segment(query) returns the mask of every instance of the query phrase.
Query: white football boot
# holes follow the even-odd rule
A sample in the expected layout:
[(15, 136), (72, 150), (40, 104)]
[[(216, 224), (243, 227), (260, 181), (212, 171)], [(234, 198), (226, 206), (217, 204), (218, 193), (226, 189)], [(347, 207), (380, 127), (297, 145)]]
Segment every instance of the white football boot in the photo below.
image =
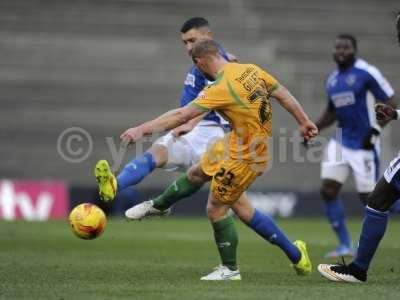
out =
[(164, 210), (162, 211), (157, 209), (153, 207), (153, 202), (152, 200), (148, 200), (136, 205), (129, 209), (125, 212), (125, 215), (128, 219), (139, 220), (146, 218), (152, 218), (150, 217), (160, 216), (160, 217), (169, 215), (171, 213), (171, 209)]
[(219, 266), (215, 268), (213, 272), (205, 276), (201, 277), (200, 281), (201, 280), (206, 281), (227, 281), (231, 280), (233, 281), (237, 281), (241, 280), (241, 276), (239, 270), (233, 271), (228, 268), (228, 267), (221, 265), (219, 265)]
[(353, 264), (347, 265), (339, 265), (323, 264), (318, 265), (318, 270), (321, 275), (327, 279), (331, 281), (337, 282), (360, 283), (364, 283), (367, 279), (367, 272), (356, 268)]

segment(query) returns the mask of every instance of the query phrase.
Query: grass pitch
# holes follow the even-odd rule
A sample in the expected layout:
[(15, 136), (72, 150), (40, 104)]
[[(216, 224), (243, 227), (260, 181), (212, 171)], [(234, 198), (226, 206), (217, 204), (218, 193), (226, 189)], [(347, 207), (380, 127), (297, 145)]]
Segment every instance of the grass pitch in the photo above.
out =
[[(208, 299), (400, 299), (400, 221), (392, 220), (372, 267), (367, 284), (355, 285), (331, 283), (320, 277), (315, 267), (319, 262), (326, 262), (321, 256), (335, 246), (335, 240), (325, 220), (321, 219), (279, 220), (278, 222), (292, 239), (301, 238), (307, 241), (315, 271), (310, 277), (298, 277), (290, 267), (288, 261), (278, 248), (265, 242), (245, 226), (237, 222), (239, 233), (239, 260), (242, 277), (242, 282), (202, 282), (198, 279), (219, 263), (217, 251), (214, 244), (210, 225), (206, 219), (183, 219), (166, 218), (137, 222), (128, 222), (120, 220), (110, 220), (104, 235), (97, 240), (85, 241), (73, 236), (66, 222), (31, 223), (23, 222), (0, 222), (0, 299)], [(353, 220), (349, 223), (354, 238), (359, 235), (361, 220)]]

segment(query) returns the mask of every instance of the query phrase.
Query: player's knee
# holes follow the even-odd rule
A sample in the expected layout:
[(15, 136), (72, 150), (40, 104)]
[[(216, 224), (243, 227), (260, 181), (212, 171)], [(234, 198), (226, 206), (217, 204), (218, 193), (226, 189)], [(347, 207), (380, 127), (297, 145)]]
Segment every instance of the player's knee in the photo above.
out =
[(207, 209), (206, 207), (207, 213), (207, 217), (208, 215), (209, 220), (214, 221), (215, 221), (221, 218), (221, 217), (216, 207), (211, 204), (207, 204)]
[(392, 204), (388, 201), (385, 201), (386, 197), (384, 196), (379, 197), (375, 194), (371, 194), (367, 199), (367, 206), (371, 208), (378, 211), (383, 212), (387, 211), (391, 205)]
[(398, 190), (393, 186), (386, 181), (385, 178), (381, 178), (376, 185), (374, 191), (368, 196), (367, 203), (368, 207), (381, 212), (385, 212), (389, 210), (394, 203), (400, 198), (400, 194)]
[(218, 202), (218, 201), (209, 200), (207, 204), (207, 215), (210, 221), (214, 222), (218, 221), (227, 217), (229, 209), (228, 207), (219, 203)]
[(155, 162), (157, 167), (163, 167), (168, 161), (168, 149), (166, 146), (159, 144), (153, 144), (148, 150), (147, 152), (151, 153)]
[(376, 197), (370, 197), (367, 199), (367, 203), (368, 207), (369, 207), (375, 210), (380, 211), (384, 211), (383, 208), (383, 206), (381, 202), (376, 199)]
[(239, 200), (234, 203), (231, 208), (239, 218), (239, 219), (248, 224), (252, 220), (254, 213), (254, 209), (250, 202), (248, 200), (244, 193), (239, 199)]
[(201, 181), (201, 175), (198, 170), (196, 166), (192, 166), (187, 172), (187, 176), (190, 181), (190, 182), (195, 183), (199, 183), (197, 182)]
[(207, 204), (206, 211), (207, 215), (209, 219), (212, 219), (214, 211), (213, 207), (211, 206), (213, 205)]
[(197, 184), (201, 184), (205, 183), (209, 181), (211, 177), (205, 174), (199, 165), (195, 165), (188, 170), (187, 175), (190, 182)]
[(321, 188), (320, 193), (323, 199), (328, 202), (329, 201), (334, 201), (337, 197), (339, 192), (339, 188), (336, 185), (328, 183), (323, 183), (322, 187)]

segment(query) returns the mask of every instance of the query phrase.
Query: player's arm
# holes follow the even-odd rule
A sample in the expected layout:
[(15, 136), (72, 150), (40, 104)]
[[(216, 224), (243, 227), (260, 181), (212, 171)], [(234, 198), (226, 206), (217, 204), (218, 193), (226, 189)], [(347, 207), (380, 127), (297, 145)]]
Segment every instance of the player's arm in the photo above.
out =
[(319, 131), (320, 131), (330, 126), (336, 122), (336, 111), (334, 107), (330, 101), (329, 100), (328, 104), (316, 122), (316, 125)]
[[(381, 103), (379, 103), (377, 104), (375, 109), (377, 109), (380, 105), (387, 106), (388, 106), (393, 109), (392, 110), (396, 112), (397, 103), (394, 97), (395, 96), (391, 96), (386, 102), (385, 100), (385, 104)], [(378, 110), (377, 112), (377, 119), (378, 123), (382, 128), (386, 126), (391, 120), (391, 119), (382, 118), (378, 118)], [(397, 115), (396, 118), (397, 120)]]
[[(396, 110), (396, 102), (393, 96), (391, 96), (387, 102), (385, 103), (387, 104), (381, 103), (377, 103), (375, 106), (376, 117), (380, 125), (383, 124), (385, 125), (391, 121), (400, 119), (400, 110)], [(396, 25), (397, 32), (397, 36), (399, 44), (400, 46), (400, 11), (397, 16)]]
[(201, 120), (205, 117), (207, 113), (203, 113), (197, 117), (178, 127), (172, 130), (172, 132), (173, 136), (178, 137), (188, 133), (194, 129)]
[(140, 139), (144, 136), (147, 136), (157, 132), (162, 132), (173, 129), (205, 113), (203, 110), (191, 105), (180, 108), (172, 110), (166, 113), (151, 121), (146, 122), (139, 126), (131, 128), (122, 133), (120, 137), (124, 142), (133, 143)]
[[(397, 113), (395, 109), (396, 103), (393, 96), (384, 101), (386, 103), (377, 103), (375, 107), (376, 113), (377, 125), (373, 125), (369, 130), (363, 140), (363, 149), (369, 150), (374, 149), (378, 139), (381, 133), (382, 128), (386, 126), (392, 119), (386, 118), (384, 115), (385, 111), (388, 111), (389, 108), (396, 113), (395, 119), (397, 119)], [(387, 109), (380, 110), (380, 107), (387, 107)]]
[[(394, 97), (395, 95), (394, 91), (390, 83), (376, 67), (370, 66), (368, 69), (368, 82), (367, 80), (368, 89), (374, 96), (377, 102), (381, 102), (386, 104), (392, 107), (392, 108), (396, 108), (396, 102)], [(378, 120), (378, 126), (383, 127), (388, 123), (384, 120)], [(377, 127), (375, 130), (380, 131), (381, 128)]]
[[(383, 124), (385, 125), (391, 121), (400, 119), (400, 110), (396, 110), (396, 104), (397, 104), (394, 98), (394, 96), (391, 96), (387, 102), (385, 103), (387, 104), (381, 103), (377, 103), (375, 106), (376, 117), (380, 125)], [(400, 44), (400, 11), (397, 16), (396, 25), (397, 35), (399, 46)]]
[(302, 136), (307, 140), (311, 139), (316, 136), (318, 132), (318, 128), (316, 126), (309, 118), (298, 101), (294, 97), (284, 86), (280, 85), (271, 93), (271, 96), (277, 100), (281, 106), (287, 110), (297, 121), (300, 127), (300, 132)]

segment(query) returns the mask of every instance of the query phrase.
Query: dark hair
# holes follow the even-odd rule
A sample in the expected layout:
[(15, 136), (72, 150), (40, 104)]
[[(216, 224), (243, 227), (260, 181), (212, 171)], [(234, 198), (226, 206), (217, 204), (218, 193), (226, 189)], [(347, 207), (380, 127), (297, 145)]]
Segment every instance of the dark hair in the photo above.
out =
[(200, 17), (194, 17), (190, 19), (186, 21), (185, 21), (181, 28), (181, 33), (185, 33), (194, 28), (197, 29), (203, 27), (207, 27), (209, 26), (209, 22), (204, 18)]
[(202, 40), (202, 41), (195, 43), (195, 44), (191, 52), (192, 58), (195, 61), (196, 58), (200, 58), (204, 57), (208, 55), (215, 55), (219, 53), (219, 44), (213, 40)]
[(358, 51), (357, 50), (357, 41), (355, 37), (351, 34), (343, 33), (344, 34), (340, 34), (335, 38), (340, 39), (346, 39), (350, 40), (353, 46), (354, 50)]

